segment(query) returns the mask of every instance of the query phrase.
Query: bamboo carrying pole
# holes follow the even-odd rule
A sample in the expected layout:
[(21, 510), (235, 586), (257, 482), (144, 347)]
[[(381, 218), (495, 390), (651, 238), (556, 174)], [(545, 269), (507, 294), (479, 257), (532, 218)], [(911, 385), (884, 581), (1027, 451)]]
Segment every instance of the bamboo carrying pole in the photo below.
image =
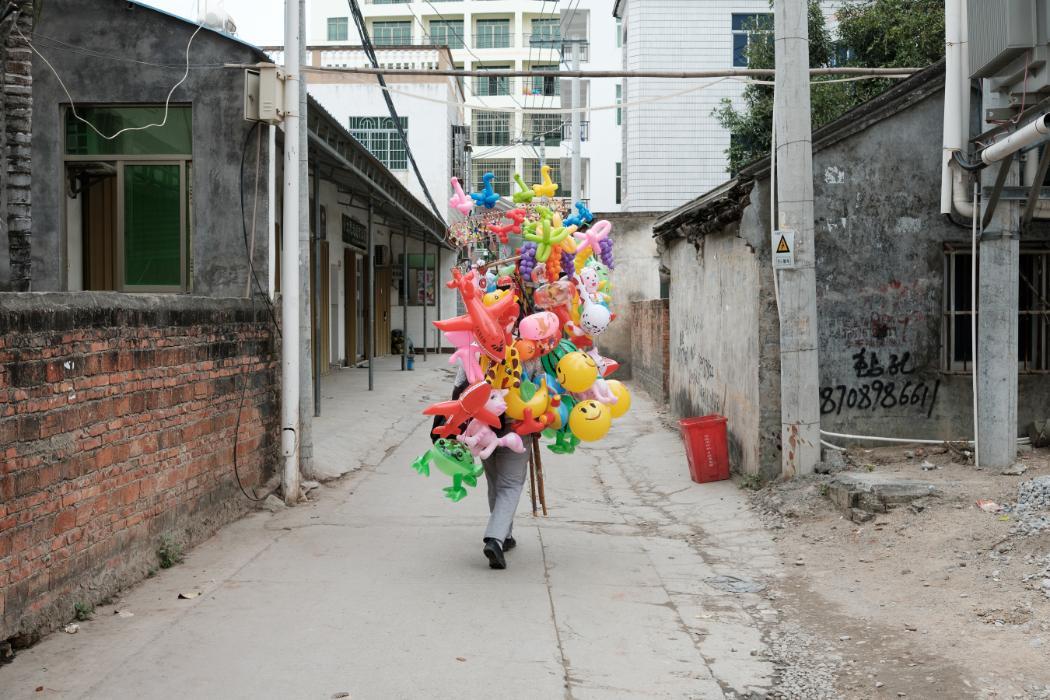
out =
[(530, 497), (532, 514), (535, 518), (537, 514), (537, 488), (535, 468), (534, 451), (530, 440), (530, 451), (528, 467), (529, 468), (530, 488)]
[(532, 442), (532, 460), (534, 464), (537, 487), (537, 493), (539, 502), (544, 516), (548, 515), (547, 506), (545, 496), (545, 487), (543, 473), (541, 453), (539, 438), (537, 435), (533, 435)]

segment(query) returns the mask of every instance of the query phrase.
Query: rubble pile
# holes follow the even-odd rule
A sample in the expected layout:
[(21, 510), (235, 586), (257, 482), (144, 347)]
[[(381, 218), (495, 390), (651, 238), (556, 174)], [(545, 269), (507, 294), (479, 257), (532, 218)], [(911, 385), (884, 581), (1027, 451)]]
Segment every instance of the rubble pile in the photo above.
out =
[(1028, 564), (1039, 566), (1042, 568), (1024, 576), (1022, 580), (1043, 593), (1048, 598), (1050, 598), (1050, 553), (1040, 560), (1034, 557), (1030, 557)]
[(1011, 528), (1010, 533), (1015, 535), (1026, 536), (1050, 530), (1050, 474), (1023, 482), (1019, 487), (1017, 503), (1004, 507), (1004, 511), (1010, 513), (1016, 524)]

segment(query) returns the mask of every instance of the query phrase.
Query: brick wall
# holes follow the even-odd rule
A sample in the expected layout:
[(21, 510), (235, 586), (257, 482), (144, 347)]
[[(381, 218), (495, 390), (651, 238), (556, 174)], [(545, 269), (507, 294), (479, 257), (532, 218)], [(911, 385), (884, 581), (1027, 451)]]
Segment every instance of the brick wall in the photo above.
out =
[(661, 403), (668, 401), (670, 327), (669, 322), (669, 299), (652, 299), (630, 303), (631, 334), (632, 377), (635, 383), (646, 391), (654, 399)]
[(72, 617), (75, 602), (95, 603), (145, 576), (158, 562), (156, 551), (162, 538), (169, 537), (188, 547), (243, 512), (248, 504), (236, 486), (232, 464), (237, 414), (244, 378), (248, 378), (237, 449), (241, 475), (247, 486), (261, 483), (275, 469), (279, 447), (279, 415), (277, 345), (265, 306), (245, 300), (163, 295), (125, 295), (113, 293), (0, 294), (0, 641), (16, 635), (16, 644), (28, 642)]
[(29, 35), (32, 30), (33, 6), (28, 2), (23, 2), (21, 11), (8, 18), (0, 29), (0, 34), (4, 39), (0, 46), (0, 103), (0, 204), (0, 290), (29, 291), (31, 282), (31, 187), (32, 54), (27, 44), (13, 29), (14, 23), (24, 35)]

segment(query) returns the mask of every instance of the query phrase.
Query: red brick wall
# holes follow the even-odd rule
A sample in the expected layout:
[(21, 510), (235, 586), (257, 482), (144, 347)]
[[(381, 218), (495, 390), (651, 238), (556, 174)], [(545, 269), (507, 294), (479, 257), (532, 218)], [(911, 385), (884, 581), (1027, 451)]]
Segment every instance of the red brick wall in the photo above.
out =
[(630, 302), (631, 335), (632, 379), (656, 400), (660, 402), (666, 402), (668, 397), (669, 367), (669, 304), (667, 298)]
[(234, 482), (232, 455), (238, 406), (245, 375), (248, 381), (241, 421), (238, 454), (240, 472), (247, 485), (259, 484), (275, 468), (279, 443), (279, 410), (276, 342), (264, 304), (243, 300), (82, 292), (78, 294), (0, 294), (0, 641), (17, 635), (23, 643), (71, 618), (75, 602), (95, 603), (140, 578), (157, 565), (157, 546), (164, 536), (188, 546), (210, 535), (218, 526), (238, 516), (248, 505)]

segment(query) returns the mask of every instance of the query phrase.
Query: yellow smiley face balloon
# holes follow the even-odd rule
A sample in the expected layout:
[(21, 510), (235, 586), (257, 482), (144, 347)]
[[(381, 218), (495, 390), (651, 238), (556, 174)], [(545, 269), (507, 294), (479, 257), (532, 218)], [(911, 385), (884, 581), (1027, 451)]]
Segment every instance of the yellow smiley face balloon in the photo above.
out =
[(575, 351), (565, 355), (557, 364), (556, 372), (558, 383), (569, 392), (584, 392), (592, 386), (598, 377), (598, 368), (593, 358), (581, 351)]
[(610, 429), (612, 421), (612, 414), (609, 406), (593, 400), (587, 400), (577, 404), (572, 410), (569, 419), (569, 427), (573, 434), (582, 441), (591, 442), (599, 440), (607, 434)]
[(617, 402), (609, 407), (614, 419), (622, 416), (629, 410), (631, 403), (631, 397), (629, 392), (625, 386), (619, 380), (606, 380), (606, 384), (611, 392), (617, 397)]

